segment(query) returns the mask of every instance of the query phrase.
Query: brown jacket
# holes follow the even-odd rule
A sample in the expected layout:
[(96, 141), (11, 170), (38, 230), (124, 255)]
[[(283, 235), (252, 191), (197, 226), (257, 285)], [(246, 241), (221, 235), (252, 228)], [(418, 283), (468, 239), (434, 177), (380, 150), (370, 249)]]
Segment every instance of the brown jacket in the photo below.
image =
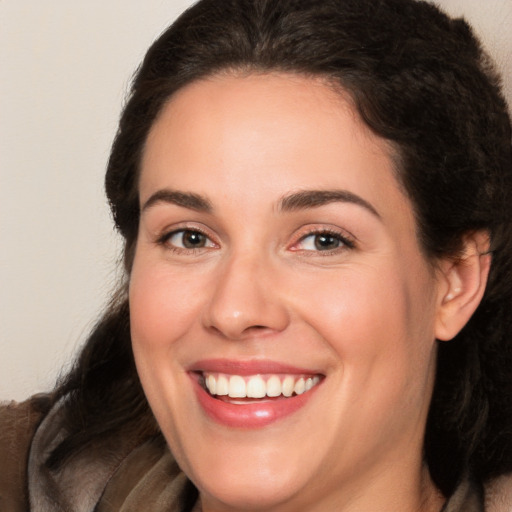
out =
[[(193, 487), (178, 467), (162, 438), (153, 438), (140, 443), (118, 437), (109, 439), (78, 454), (57, 471), (48, 471), (44, 463), (49, 453), (62, 439), (65, 434), (61, 419), (61, 409), (58, 405), (49, 410), (48, 399), (44, 396), (38, 396), (20, 404), (11, 403), (0, 408), (0, 511), (6, 512), (138, 512), (142, 510), (154, 512), (183, 512), (187, 510), (183, 504), (190, 501), (194, 494)], [(444, 512), (512, 512), (512, 477), (505, 476), (486, 489), (485, 508), (478, 489), (464, 481), (443, 508)]]

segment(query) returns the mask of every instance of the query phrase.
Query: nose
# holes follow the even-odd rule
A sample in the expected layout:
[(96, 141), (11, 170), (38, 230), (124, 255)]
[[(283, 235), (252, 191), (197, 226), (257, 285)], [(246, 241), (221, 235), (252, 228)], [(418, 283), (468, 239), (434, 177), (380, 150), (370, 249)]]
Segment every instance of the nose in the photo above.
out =
[(285, 329), (289, 322), (289, 316), (279, 282), (279, 273), (269, 262), (265, 262), (255, 255), (245, 255), (225, 261), (215, 277), (215, 282), (205, 310), (203, 321), (206, 327), (227, 339), (234, 340), (240, 340), (258, 334), (279, 332)]

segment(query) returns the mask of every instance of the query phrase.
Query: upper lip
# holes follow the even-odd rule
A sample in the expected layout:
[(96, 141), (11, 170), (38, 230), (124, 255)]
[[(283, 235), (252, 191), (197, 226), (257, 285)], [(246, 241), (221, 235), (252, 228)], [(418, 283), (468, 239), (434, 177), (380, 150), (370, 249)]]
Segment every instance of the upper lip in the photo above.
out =
[(243, 360), (223, 359), (206, 359), (198, 361), (191, 365), (187, 370), (191, 372), (213, 372), (243, 376), (261, 374), (289, 374), (312, 375), (318, 375), (323, 373), (313, 369), (294, 366), (275, 361), (262, 359)]

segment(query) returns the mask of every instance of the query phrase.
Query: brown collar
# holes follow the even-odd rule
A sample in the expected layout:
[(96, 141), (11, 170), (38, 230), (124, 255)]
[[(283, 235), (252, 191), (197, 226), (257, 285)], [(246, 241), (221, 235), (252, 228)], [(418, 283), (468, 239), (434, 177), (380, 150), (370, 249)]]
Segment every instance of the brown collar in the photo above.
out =
[(178, 466), (161, 436), (150, 438), (141, 443), (126, 436), (118, 436), (103, 440), (76, 454), (57, 471), (50, 471), (45, 464), (50, 452), (68, 435), (64, 426), (62, 404), (56, 404), (48, 414), (37, 430), (32, 442), (29, 458), (28, 473), (30, 510), (41, 512), (101, 512), (122, 510), (128, 512), (139, 512), (144, 509), (153, 512), (183, 512), (183, 503), (193, 501), (196, 495), (193, 487)]
[[(67, 434), (64, 424), (62, 404), (57, 404), (50, 411), (37, 430), (32, 442), (28, 467), (30, 510), (41, 512), (111, 512), (121, 510), (125, 512), (139, 512), (143, 510), (154, 512), (201, 512), (193, 506), (198, 493), (177, 464), (161, 436), (150, 438), (141, 443), (122, 435), (106, 439), (76, 454), (57, 471), (51, 471), (45, 465), (48, 456)], [(512, 476), (503, 476), (486, 489), (486, 505), (484, 509), (484, 495), (481, 486), (464, 479), (440, 512), (512, 512)], [(197, 501), (195, 507), (201, 507)]]

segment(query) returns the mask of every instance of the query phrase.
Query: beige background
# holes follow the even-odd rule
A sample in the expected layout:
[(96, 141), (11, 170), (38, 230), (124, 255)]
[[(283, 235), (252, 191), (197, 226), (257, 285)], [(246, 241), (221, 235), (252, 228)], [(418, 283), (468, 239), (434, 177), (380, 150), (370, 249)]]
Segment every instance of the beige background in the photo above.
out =
[[(0, 399), (19, 399), (52, 386), (60, 371), (66, 368), (72, 356), (97, 318), (115, 283), (119, 244), (112, 228), (103, 192), (103, 174), (118, 116), (131, 75), (150, 43), (191, 0), (0, 0)], [(437, 2), (455, 15), (465, 14), (481, 35), (503, 70), (508, 97), (512, 96), (512, 0), (446, 0)]]

